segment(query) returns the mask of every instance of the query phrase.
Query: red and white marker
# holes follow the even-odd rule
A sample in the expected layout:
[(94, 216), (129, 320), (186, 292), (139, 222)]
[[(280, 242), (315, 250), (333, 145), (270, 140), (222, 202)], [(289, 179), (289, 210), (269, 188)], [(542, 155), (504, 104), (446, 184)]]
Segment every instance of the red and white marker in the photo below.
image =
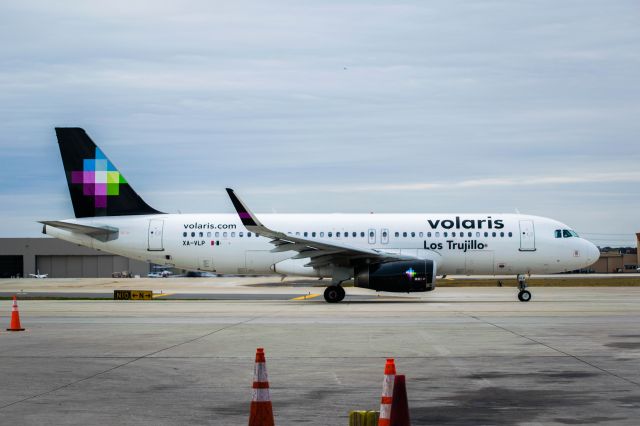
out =
[(274, 426), (274, 419), (272, 405), (270, 398), (268, 376), (266, 366), (266, 360), (263, 348), (258, 348), (256, 352), (254, 371), (254, 375), (252, 391), (252, 398), (250, 410), (249, 426)]
[(393, 397), (393, 390), (396, 371), (394, 360), (393, 358), (388, 358), (385, 365), (380, 411), (378, 426), (390, 426), (391, 412), (391, 408)]

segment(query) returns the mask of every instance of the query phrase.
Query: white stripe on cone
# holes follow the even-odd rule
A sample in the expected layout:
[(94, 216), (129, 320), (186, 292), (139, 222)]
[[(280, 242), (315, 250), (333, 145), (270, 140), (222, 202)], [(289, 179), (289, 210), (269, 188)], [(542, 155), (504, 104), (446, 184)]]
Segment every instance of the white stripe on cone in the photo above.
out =
[(255, 363), (254, 374), (254, 382), (268, 382), (268, 376), (265, 363)]
[(262, 389), (252, 389), (252, 401), (255, 402), (264, 402), (271, 401), (270, 398), (269, 390), (268, 388), (264, 388)]
[(382, 397), (391, 397), (393, 396), (393, 392), (394, 376), (392, 375), (385, 375), (383, 381)]

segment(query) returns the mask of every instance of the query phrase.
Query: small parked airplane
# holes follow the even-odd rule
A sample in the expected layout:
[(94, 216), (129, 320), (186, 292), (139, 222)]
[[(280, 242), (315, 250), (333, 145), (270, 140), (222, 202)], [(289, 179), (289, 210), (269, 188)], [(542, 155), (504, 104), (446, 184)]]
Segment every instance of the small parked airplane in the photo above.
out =
[(518, 278), (518, 300), (525, 302), (531, 299), (525, 276), (535, 273), (545, 274), (569, 271), (589, 266), (599, 258), (599, 250), (595, 245), (579, 236), (569, 226), (549, 218), (516, 214), (254, 214), (232, 189), (226, 189), (237, 214), (167, 214), (153, 209), (136, 193), (115, 166), (81, 128), (55, 128), (76, 218), (67, 220), (43, 221), (45, 234), (99, 250), (170, 267), (224, 274), (260, 274), (297, 275), (332, 279), (324, 294), (326, 302), (340, 302), (346, 295), (340, 283), (353, 278), (355, 286), (379, 291), (398, 292), (423, 292), (435, 289), (436, 274), (495, 275), (512, 274)]
[(40, 274), (39, 269), (36, 274), (29, 274), (29, 276), (38, 279), (44, 279), (48, 277), (48, 274)]

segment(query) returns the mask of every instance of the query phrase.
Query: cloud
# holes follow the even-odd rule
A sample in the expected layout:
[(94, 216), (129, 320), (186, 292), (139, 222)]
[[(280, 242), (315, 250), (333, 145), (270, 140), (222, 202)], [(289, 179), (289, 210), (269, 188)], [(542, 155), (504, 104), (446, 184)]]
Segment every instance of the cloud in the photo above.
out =
[[(503, 177), (475, 179), (449, 182), (384, 183), (375, 184), (369, 183), (350, 184), (334, 186), (326, 185), (300, 185), (295, 183), (288, 185), (249, 188), (244, 192), (251, 194), (275, 195), (280, 194), (347, 193), (370, 192), (376, 193), (393, 192), (426, 192), (436, 190), (445, 191), (502, 187), (536, 186), (536, 187), (564, 185), (573, 185), (613, 183), (631, 183), (640, 184), (640, 172), (610, 172), (608, 173), (591, 173), (580, 175), (538, 176)], [(222, 192), (220, 187), (215, 189), (195, 189), (151, 191), (148, 195), (179, 196), (203, 196), (218, 195)]]
[[(620, 1), (603, 8), (599, 0), (527, 3), (496, 1), (469, 4), (445, 1), (366, 2), (345, 0), (312, 3), (292, 0), (220, 2), (194, 1), (117, 1), (107, 2), (69, 1), (64, 6), (46, 1), (10, 2), (1, 5), (0, 86), (0, 161), (0, 193), (4, 200), (22, 200), (21, 193), (41, 202), (13, 205), (10, 212), (27, 220), (34, 211), (58, 215), (71, 210), (55, 203), (55, 210), (43, 195), (67, 196), (52, 127), (83, 126), (139, 191), (167, 211), (189, 208), (218, 212), (224, 201), (223, 186), (234, 186), (255, 197), (256, 207), (271, 211), (274, 196), (302, 211), (410, 210), (415, 211), (509, 208), (516, 203), (521, 210), (574, 219), (593, 231), (631, 232), (639, 226), (633, 212), (638, 192), (636, 170), (639, 163), (640, 103), (637, 9), (635, 1)], [(0, 227), (0, 236), (32, 228), (12, 225)], [(606, 221), (605, 207), (616, 214), (615, 221)]]

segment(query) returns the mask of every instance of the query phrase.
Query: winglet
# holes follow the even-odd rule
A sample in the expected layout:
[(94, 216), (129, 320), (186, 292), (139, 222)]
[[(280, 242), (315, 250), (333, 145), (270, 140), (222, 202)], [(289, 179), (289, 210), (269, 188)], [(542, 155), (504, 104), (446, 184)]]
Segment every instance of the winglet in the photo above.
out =
[(253, 213), (249, 210), (247, 206), (238, 198), (233, 189), (229, 188), (225, 188), (242, 222), (245, 227), (263, 227), (263, 226)]

